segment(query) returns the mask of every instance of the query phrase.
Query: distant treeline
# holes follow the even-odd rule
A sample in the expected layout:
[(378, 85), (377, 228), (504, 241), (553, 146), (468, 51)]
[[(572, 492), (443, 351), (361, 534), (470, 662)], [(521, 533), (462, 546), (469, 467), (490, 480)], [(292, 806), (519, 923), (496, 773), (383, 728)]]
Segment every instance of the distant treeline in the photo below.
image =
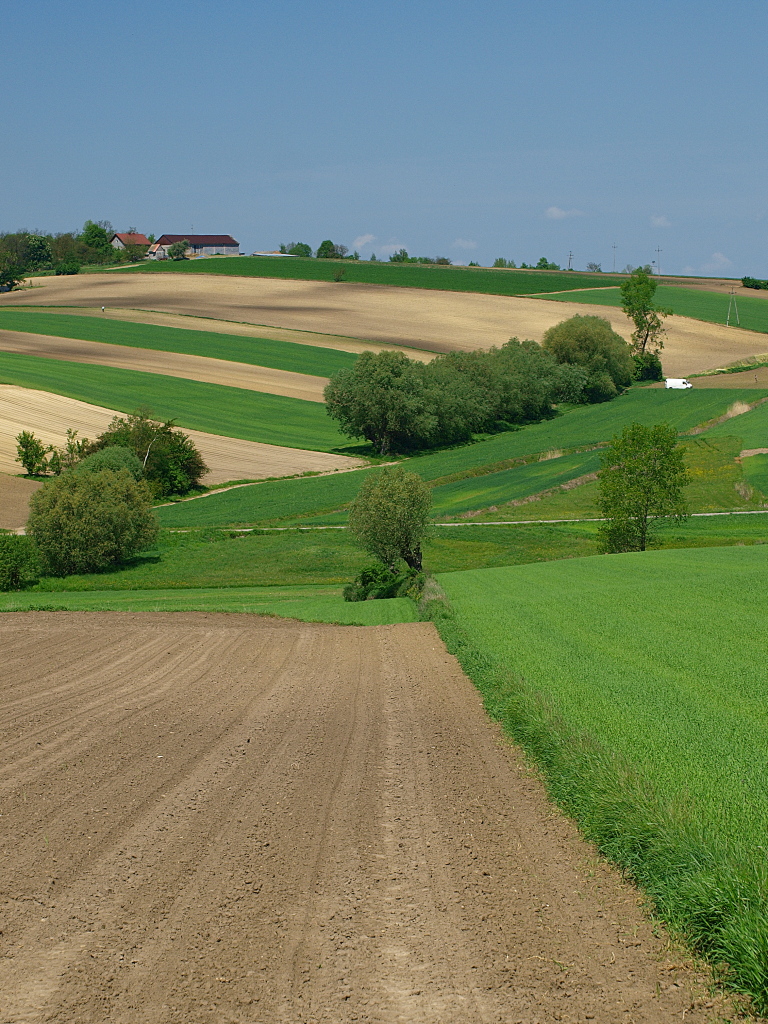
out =
[(761, 290), (762, 289), (768, 290), (768, 280), (762, 280), (747, 276), (741, 279), (744, 287)]
[[(109, 242), (115, 230), (109, 221), (94, 222), (87, 220), (80, 232), (68, 232), (45, 234), (23, 231), (0, 233), (0, 271), (17, 281), (27, 274), (45, 270), (53, 270), (65, 274), (77, 273), (80, 267), (86, 265), (112, 265), (131, 262), (144, 257), (147, 246), (128, 246), (123, 249), (116, 249)], [(0, 284), (12, 285), (11, 280), (0, 280)]]

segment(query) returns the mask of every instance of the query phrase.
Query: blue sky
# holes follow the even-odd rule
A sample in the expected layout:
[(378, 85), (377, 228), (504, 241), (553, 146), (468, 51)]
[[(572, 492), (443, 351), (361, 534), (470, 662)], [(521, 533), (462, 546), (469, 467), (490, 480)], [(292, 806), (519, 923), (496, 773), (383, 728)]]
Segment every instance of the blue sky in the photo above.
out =
[(5, 85), (0, 144), (0, 230), (73, 230), (89, 218), (154, 233), (232, 233), (245, 252), (303, 240), (315, 247), (325, 238), (383, 257), (402, 245), (412, 253), (490, 264), (496, 256), (533, 263), (542, 255), (565, 266), (570, 250), (577, 269), (592, 261), (615, 268), (659, 259), (662, 272), (768, 277), (768, 135), (765, 129), (767, 6), (765, 0), (656, 2), (529, 0), (228, 0), (220, 5), (196, 0), (129, 0), (121, 4), (76, 0), (30, 0), (3, 6), (0, 53)]

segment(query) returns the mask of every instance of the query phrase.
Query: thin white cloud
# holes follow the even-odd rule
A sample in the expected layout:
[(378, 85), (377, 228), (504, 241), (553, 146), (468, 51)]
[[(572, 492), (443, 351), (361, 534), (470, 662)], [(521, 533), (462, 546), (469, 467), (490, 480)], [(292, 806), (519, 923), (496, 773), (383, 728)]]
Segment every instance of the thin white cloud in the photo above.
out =
[(555, 206), (550, 206), (545, 210), (545, 215), (548, 219), (559, 220), (573, 217), (584, 216), (583, 212), (577, 209), (565, 210)]
[(710, 260), (702, 266), (702, 272), (709, 273), (714, 273), (723, 272), (732, 266), (732, 262), (722, 252), (716, 252), (711, 255)]
[(356, 237), (352, 244), (354, 249), (359, 249), (365, 247), (375, 240), (375, 236), (369, 233)]
[(457, 238), (452, 245), (453, 248), (472, 250), (477, 248), (477, 242), (460, 238)]
[(399, 244), (393, 244), (391, 245), (384, 245), (377, 247), (380, 252), (385, 255), (400, 251), (399, 250), (404, 247)]
[(667, 217), (663, 215), (653, 215), (650, 220), (652, 227), (664, 228), (671, 227), (671, 224)]

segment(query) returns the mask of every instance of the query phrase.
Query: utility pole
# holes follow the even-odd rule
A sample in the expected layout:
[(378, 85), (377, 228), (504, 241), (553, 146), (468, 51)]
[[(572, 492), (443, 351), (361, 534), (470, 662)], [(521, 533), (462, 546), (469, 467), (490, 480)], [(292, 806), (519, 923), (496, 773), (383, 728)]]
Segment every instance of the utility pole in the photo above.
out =
[(616, 253), (617, 245), (615, 242), (612, 244), (613, 254), (613, 271), (615, 274), (616, 270)]
[(657, 262), (656, 260), (658, 274), (661, 275), (660, 259), (660, 255), (663, 250), (657, 247), (656, 251), (657, 253)]
[(736, 320), (736, 324), (740, 326), (735, 287), (731, 287), (729, 295), (729, 303), (726, 326), (730, 325), (731, 308), (734, 308)]
[(572, 269), (571, 268), (571, 263), (574, 254), (570, 251), (569, 250), (568, 257), (568, 270)]

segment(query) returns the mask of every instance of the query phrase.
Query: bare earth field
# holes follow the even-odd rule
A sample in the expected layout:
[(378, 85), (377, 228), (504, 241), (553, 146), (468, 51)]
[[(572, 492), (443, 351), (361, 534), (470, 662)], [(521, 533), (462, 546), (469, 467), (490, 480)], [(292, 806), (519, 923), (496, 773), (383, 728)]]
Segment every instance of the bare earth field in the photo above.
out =
[[(0, 529), (9, 530), (18, 530), (25, 526), (29, 512), (29, 500), (32, 494), (42, 486), (39, 482), (28, 480), (0, 472)], [(15, 463), (15, 469), (20, 472), (22, 467)]]
[(24, 354), (75, 362), (109, 366), (207, 382), (321, 403), (323, 402), (323, 389), (328, 382), (327, 378), (214, 358), (49, 336), (31, 333), (0, 330), (0, 351)]
[[(0, 473), (17, 473), (21, 468), (16, 461), (16, 436), (24, 429), (34, 432), (46, 445), (63, 445), (67, 428), (77, 429), (81, 437), (93, 438), (105, 430), (115, 415), (123, 415), (111, 410), (47, 392), (0, 384)], [(208, 486), (232, 480), (261, 478), (296, 474), (309, 471), (321, 472), (353, 468), (366, 463), (344, 456), (287, 448), (215, 435), (193, 430), (184, 430), (197, 446), (210, 470), (203, 481)]]
[[(51, 305), (128, 307), (242, 322), (367, 340), (387, 345), (402, 345), (438, 352), (499, 346), (513, 336), (540, 341), (547, 328), (573, 315), (597, 315), (607, 318), (621, 335), (629, 339), (629, 323), (621, 310), (608, 307), (547, 301), (542, 299), (432, 291), (359, 284), (292, 281), (196, 274), (105, 274), (34, 279), (35, 287), (0, 295), (0, 305)], [(665, 372), (674, 377), (722, 366), (766, 351), (767, 335), (678, 317), (670, 317), (664, 356)]]
[(364, 628), (312, 625), (246, 616), (40, 612), (0, 616), (3, 715), (0, 726), (0, 847), (3, 859), (0, 1023), (152, 1024), (406, 1022), (410, 1024), (525, 1024), (595, 1020), (609, 1024), (715, 1020), (715, 1007), (697, 996), (696, 979), (684, 966), (672, 963), (638, 908), (636, 896), (581, 843), (571, 825), (548, 805), (541, 786), (485, 719), (479, 696), (427, 624)]

